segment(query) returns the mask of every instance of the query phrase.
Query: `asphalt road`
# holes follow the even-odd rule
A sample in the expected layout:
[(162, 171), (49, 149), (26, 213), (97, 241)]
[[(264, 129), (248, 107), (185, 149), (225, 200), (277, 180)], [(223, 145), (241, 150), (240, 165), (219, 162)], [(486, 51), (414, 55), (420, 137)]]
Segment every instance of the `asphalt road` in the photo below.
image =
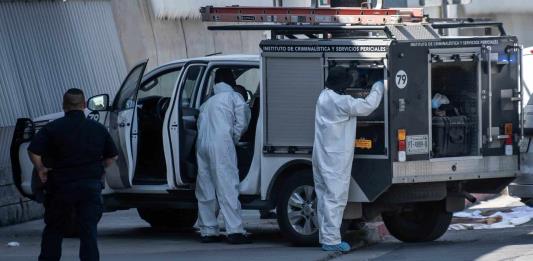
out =
[[(148, 224), (138, 218), (136, 212), (131, 210), (105, 214), (99, 227), (100, 235), (99, 242), (102, 260), (125, 260), (129, 261), (142, 260), (236, 260), (244, 261), (261, 260), (358, 260), (511, 260), (533, 260), (533, 224), (527, 224), (516, 228), (492, 230), (450, 231), (442, 238), (435, 242), (418, 244), (408, 244), (399, 242), (393, 239), (360, 248), (348, 254), (343, 255), (327, 253), (313, 247), (294, 247), (283, 240), (274, 220), (259, 220), (257, 211), (245, 211), (246, 228), (253, 234), (255, 244), (234, 246), (223, 243), (209, 244), (198, 243), (198, 237), (193, 231), (164, 231), (151, 229)], [(43, 226), (42, 219), (18, 225), (0, 228), (0, 260), (36, 260), (39, 251), (40, 235)], [(77, 260), (78, 240), (65, 239), (63, 245), (63, 260)], [(6, 247), (7, 242), (19, 241), (20, 247)]]

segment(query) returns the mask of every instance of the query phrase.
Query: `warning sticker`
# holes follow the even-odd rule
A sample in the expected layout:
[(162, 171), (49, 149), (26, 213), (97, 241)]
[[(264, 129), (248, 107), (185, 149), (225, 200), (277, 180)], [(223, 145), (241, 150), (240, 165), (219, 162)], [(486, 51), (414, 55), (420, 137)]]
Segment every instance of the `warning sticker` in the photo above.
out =
[(372, 140), (361, 138), (363, 139), (356, 139), (355, 143), (355, 147), (361, 149), (372, 149)]

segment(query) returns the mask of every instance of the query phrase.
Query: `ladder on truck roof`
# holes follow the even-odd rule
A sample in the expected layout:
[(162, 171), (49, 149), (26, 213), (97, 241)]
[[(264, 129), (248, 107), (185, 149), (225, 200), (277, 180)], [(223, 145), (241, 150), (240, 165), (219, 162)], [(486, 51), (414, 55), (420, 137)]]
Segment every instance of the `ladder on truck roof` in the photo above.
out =
[(211, 22), (245, 22), (268, 23), (303, 24), (339, 24), (362, 25), (376, 25), (395, 24), (407, 22), (422, 22), (424, 17), (422, 8), (405, 8), (383, 9), (355, 8), (317, 8), (295, 7), (240, 7), (242, 6), (220, 7), (207, 6), (200, 9), (202, 21)]
[(404, 25), (416, 25), (422, 27), (423, 31), (427, 31), (434, 36), (433, 39), (438, 39), (444, 30), (452, 28), (484, 28), (487, 33), (493, 27), (499, 30), (501, 37), (506, 35), (502, 23), (484, 19), (461, 18), (445, 19), (431, 19), (423, 14), (423, 8), (400, 8), (380, 9), (358, 8), (318, 8), (296, 7), (243, 7), (239, 6), (221, 7), (207, 6), (200, 9), (203, 22), (221, 22), (240, 23), (229, 25), (214, 25), (208, 26), (208, 30), (264, 30), (271, 31), (271, 36), (273, 40), (279, 35), (292, 39), (296, 39), (295, 35), (303, 34), (311, 38), (334, 34), (338, 36), (353, 34), (364, 39), (364, 35), (376, 37), (396, 38), (398, 32), (394, 33), (390, 29), (394, 27), (398, 28)]

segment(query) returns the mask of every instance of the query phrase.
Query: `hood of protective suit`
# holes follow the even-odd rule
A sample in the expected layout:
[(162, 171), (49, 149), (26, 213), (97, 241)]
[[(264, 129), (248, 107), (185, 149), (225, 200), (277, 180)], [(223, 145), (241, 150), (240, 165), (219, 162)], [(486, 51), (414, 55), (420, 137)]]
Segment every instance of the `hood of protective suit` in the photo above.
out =
[(225, 92), (234, 92), (233, 88), (228, 84), (224, 82), (220, 82), (216, 84), (215, 84), (213, 88), (214, 90), (214, 94), (217, 94)]

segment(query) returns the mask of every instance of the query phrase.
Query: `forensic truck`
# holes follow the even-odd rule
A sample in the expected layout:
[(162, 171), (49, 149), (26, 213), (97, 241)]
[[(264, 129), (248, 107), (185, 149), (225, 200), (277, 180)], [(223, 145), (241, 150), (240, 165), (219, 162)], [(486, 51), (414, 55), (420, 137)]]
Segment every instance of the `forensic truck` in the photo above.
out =
[[(354, 97), (365, 97), (375, 81), (384, 81), (384, 97), (378, 109), (368, 116), (358, 118), (357, 137), (353, 142), (354, 158), (348, 203), (343, 219), (360, 222), (381, 217), (392, 235), (405, 242), (433, 241), (445, 233), (451, 221), (452, 213), (465, 208), (465, 199), (475, 201), (474, 193), (498, 193), (518, 175), (518, 145), (522, 134), (518, 110), (521, 99), (521, 51), (516, 37), (507, 35), (502, 24), (494, 21), (466, 19), (434, 20), (425, 17), (420, 9), (314, 8), (260, 8), (236, 7), (206, 7), (201, 10), (204, 22), (218, 22), (210, 26), (209, 30), (259, 30), (269, 32), (269, 37), (260, 44), (261, 56), (229, 56), (219, 55), (176, 61), (145, 73), (146, 60), (133, 68), (112, 100), (107, 93), (88, 99), (89, 117), (106, 125), (120, 148), (120, 159), (106, 170), (104, 200), (107, 211), (136, 208), (142, 218), (153, 226), (192, 227), (196, 219), (195, 182), (197, 168), (195, 157), (196, 122), (200, 105), (211, 96), (216, 69), (231, 68), (237, 84), (245, 88), (252, 116), (249, 128), (237, 145), (241, 202), (244, 209), (275, 210), (281, 232), (290, 241), (300, 244), (317, 243), (318, 232), (311, 157), (313, 149), (315, 106), (319, 94), (324, 88), (329, 68), (342, 67), (357, 76), (346, 92)], [(23, 194), (32, 198), (32, 168), (26, 150), (31, 138), (43, 125), (62, 114), (35, 119), (18, 119), (11, 148), (14, 181)], [(220, 22), (241, 22), (229, 26)]]

